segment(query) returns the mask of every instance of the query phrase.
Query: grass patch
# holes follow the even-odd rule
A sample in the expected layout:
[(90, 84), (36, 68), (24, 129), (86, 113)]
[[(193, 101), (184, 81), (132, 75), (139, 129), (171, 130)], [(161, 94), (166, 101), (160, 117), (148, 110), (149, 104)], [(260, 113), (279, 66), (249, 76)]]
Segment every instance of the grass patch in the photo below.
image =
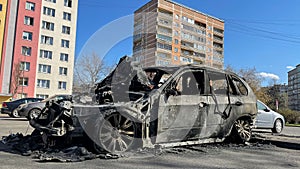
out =
[(295, 127), (300, 127), (300, 124), (287, 124), (284, 126)]

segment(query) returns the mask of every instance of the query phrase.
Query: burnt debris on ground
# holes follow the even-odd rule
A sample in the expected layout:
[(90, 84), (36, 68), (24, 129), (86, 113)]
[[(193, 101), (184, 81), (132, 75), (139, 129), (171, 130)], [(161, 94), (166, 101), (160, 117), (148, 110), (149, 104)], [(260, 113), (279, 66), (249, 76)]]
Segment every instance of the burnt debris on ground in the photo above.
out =
[(121, 157), (132, 158), (140, 158), (152, 156), (158, 156), (168, 154), (182, 155), (185, 154), (200, 154), (204, 155), (210, 153), (218, 153), (222, 149), (251, 149), (255, 150), (266, 149), (272, 149), (278, 145), (272, 144), (269, 140), (264, 140), (262, 136), (258, 134), (254, 134), (253, 138), (250, 143), (245, 144), (223, 143), (216, 143), (195, 145), (174, 147), (168, 148), (161, 148), (159, 145), (152, 149), (148, 148), (144, 148), (129, 152), (125, 152), (121, 154), (114, 154), (104, 153), (97, 154), (90, 151), (83, 144), (77, 143), (73, 141), (72, 144), (53, 144), (56, 146), (45, 145), (43, 140), (43, 136), (36, 134), (34, 131), (33, 134), (24, 136), (20, 133), (14, 134), (9, 135), (2, 138), (1, 143), (7, 147), (7, 151), (13, 153), (31, 157), (39, 162), (78, 162), (87, 160), (98, 159), (116, 159)]
[(43, 137), (42, 135), (39, 135), (33, 132), (33, 134), (24, 136), (20, 133), (14, 134), (7, 136), (2, 137), (1, 143), (6, 147), (5, 150), (11, 153), (19, 154), (25, 156), (30, 156), (34, 159), (37, 159), (38, 162), (56, 161), (59, 162), (76, 162), (94, 159), (98, 158), (103, 159), (117, 159), (121, 155), (109, 154), (105, 153), (95, 154), (89, 151), (87, 148), (80, 144), (72, 144), (68, 145), (60, 144), (53, 144), (54, 146), (44, 144)]

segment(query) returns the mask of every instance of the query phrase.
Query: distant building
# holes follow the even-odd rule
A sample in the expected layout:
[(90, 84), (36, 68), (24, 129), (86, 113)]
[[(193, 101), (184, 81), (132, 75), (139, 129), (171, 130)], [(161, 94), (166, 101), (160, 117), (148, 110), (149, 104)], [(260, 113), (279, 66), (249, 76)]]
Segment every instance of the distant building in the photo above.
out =
[(133, 50), (133, 57), (140, 62), (142, 66), (176, 65), (187, 64), (203, 64), (219, 68), (223, 68), (224, 64), (224, 21), (219, 19), (195, 10), (169, 0), (152, 0), (134, 12), (134, 27)]
[(78, 0), (0, 0), (0, 91), (1, 95), (13, 94), (15, 98), (30, 97), (40, 97), (45, 98), (55, 94), (72, 94), (73, 71), (76, 36), (76, 31), (78, 4)]
[(300, 111), (300, 64), (299, 64), (292, 70), (288, 72), (288, 106), (290, 109)]

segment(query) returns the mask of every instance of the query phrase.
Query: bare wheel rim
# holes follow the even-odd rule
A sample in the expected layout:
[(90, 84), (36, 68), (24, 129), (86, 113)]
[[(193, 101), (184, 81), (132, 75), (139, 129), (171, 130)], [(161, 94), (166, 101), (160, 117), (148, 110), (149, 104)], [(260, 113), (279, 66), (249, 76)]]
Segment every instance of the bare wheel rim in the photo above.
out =
[(281, 121), (277, 119), (275, 122), (275, 128), (277, 133), (280, 133), (282, 129), (282, 122)]
[(134, 141), (135, 131), (136, 129), (134, 123), (130, 119), (125, 117), (120, 114), (112, 114), (108, 116), (107, 116), (101, 125), (99, 131), (99, 142), (101, 147), (107, 151), (112, 153), (123, 152), (129, 149)]
[(35, 109), (34, 109), (30, 111), (29, 116), (30, 119), (36, 119), (39, 115), (41, 112), (41, 110)]
[(237, 120), (235, 123), (235, 127), (237, 131), (237, 133), (243, 141), (249, 141), (251, 138), (251, 128), (250, 123), (246, 120)]

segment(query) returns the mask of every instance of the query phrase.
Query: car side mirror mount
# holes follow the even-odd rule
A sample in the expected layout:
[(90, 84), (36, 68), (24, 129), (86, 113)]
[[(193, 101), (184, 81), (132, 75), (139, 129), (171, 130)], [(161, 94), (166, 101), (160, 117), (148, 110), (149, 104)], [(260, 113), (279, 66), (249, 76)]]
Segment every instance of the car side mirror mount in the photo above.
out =
[(269, 112), (271, 111), (267, 108), (265, 108), (264, 110), (265, 112)]

